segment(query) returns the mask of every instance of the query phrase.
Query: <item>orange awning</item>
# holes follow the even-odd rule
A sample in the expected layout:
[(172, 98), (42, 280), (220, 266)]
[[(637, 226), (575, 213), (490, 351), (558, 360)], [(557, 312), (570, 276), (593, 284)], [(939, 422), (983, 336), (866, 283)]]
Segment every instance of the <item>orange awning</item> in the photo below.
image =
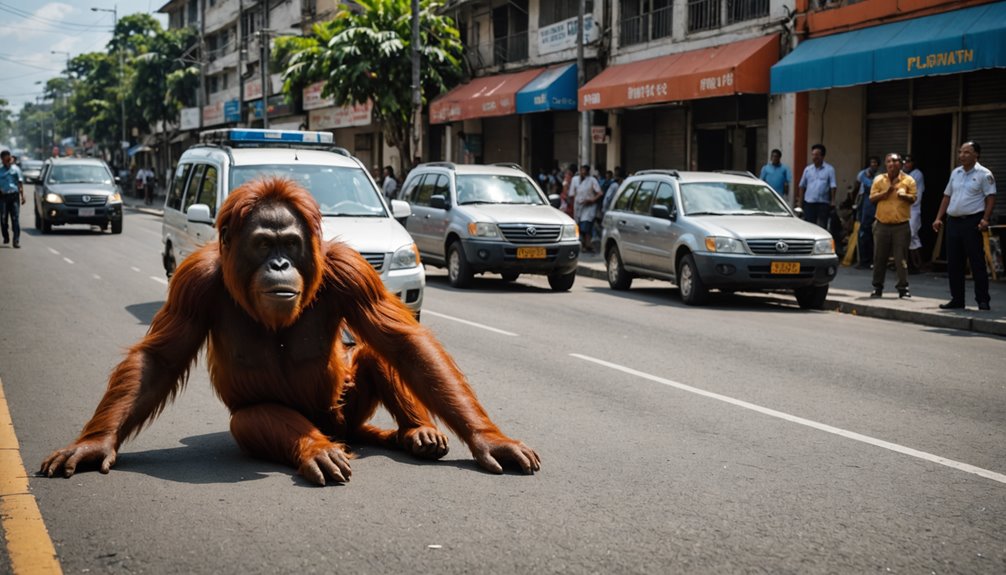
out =
[(690, 51), (609, 67), (578, 90), (578, 109), (583, 110), (621, 108), (744, 93), (768, 93), (770, 86), (770, 69), (779, 59), (779, 35), (771, 35), (698, 50)]
[(521, 72), (481, 77), (453, 89), (430, 103), (430, 122), (436, 124), (474, 118), (508, 115), (516, 113), (516, 93), (532, 80), (543, 72), (546, 68), (536, 68)]

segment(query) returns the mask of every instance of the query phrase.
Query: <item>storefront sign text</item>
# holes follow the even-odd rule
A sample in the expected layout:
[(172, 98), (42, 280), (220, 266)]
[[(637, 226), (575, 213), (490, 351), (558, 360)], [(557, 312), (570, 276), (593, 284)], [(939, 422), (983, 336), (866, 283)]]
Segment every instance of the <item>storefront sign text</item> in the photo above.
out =
[(973, 62), (974, 58), (974, 50), (970, 49), (961, 49), (956, 50), (929, 54), (924, 56), (914, 56), (907, 58), (907, 71), (922, 70), (969, 63)]
[(656, 97), (666, 97), (668, 93), (668, 84), (665, 82), (653, 84), (654, 83), (637, 86), (629, 86), (627, 89), (627, 99), (631, 101), (634, 100), (648, 99)]
[(733, 72), (728, 72), (719, 76), (709, 77), (700, 79), (700, 91), (718, 90), (725, 87), (729, 87), (733, 86), (734, 80)]
[[(540, 55), (576, 47), (577, 27), (577, 18), (575, 17), (539, 28), (538, 48)], [(598, 28), (593, 21), (593, 14), (584, 14), (584, 44), (598, 40)]]

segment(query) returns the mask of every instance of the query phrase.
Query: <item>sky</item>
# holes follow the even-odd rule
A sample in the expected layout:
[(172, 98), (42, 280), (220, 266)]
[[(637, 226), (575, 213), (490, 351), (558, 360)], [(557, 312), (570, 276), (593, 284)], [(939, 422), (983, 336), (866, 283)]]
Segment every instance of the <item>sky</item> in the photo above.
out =
[(116, 7), (119, 17), (136, 13), (151, 13), (166, 27), (167, 16), (155, 13), (168, 0), (65, 0), (54, 2), (42, 0), (0, 0), (0, 16), (4, 30), (3, 48), (0, 52), (0, 98), (9, 101), (8, 109), (16, 113), (20, 111), (24, 102), (36, 102), (36, 97), (42, 95), (44, 85), (47, 80), (61, 75), (65, 69), (68, 53), (73, 57), (83, 53), (104, 51), (110, 39), (113, 26), (112, 12), (92, 11), (92, 7), (111, 10)]

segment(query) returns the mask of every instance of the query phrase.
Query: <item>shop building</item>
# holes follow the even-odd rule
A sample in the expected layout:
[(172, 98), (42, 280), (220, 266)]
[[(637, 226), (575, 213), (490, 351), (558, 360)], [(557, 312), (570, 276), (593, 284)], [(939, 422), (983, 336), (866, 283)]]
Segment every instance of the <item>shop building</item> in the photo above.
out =
[[(895, 13), (884, 0), (866, 0), (861, 2), (799, 3), (795, 29), (803, 39), (771, 70), (771, 96), (789, 102), (793, 133), (786, 138), (798, 152), (793, 172), (798, 175), (807, 161), (806, 154), (812, 144), (820, 141), (828, 147), (828, 160), (838, 172), (840, 191), (849, 188), (870, 155), (882, 157), (890, 152), (911, 153), (925, 177), (920, 237), (924, 253), (939, 259), (936, 238), (929, 225), (935, 217), (951, 171), (958, 165), (956, 152), (962, 142), (975, 139), (983, 145), (980, 162), (999, 176), (1006, 173), (1006, 69), (1006, 2), (952, 2), (932, 0), (901, 0)], [(1006, 224), (1006, 202), (998, 201), (993, 223)]]

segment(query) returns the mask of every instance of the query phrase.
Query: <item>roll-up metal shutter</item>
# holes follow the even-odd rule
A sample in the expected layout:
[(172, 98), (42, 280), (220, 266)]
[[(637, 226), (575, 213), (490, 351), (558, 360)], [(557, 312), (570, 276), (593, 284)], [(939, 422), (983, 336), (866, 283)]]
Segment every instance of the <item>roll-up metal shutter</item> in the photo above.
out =
[(883, 167), (885, 155), (894, 152), (901, 154), (906, 153), (910, 146), (909, 135), (910, 118), (906, 117), (894, 118), (871, 119), (867, 121), (867, 143), (866, 147), (868, 156), (878, 156)]
[(963, 75), (964, 87), (964, 105), (998, 104), (1002, 102), (1002, 96), (1006, 89), (1006, 70), (998, 69), (987, 69)]
[(899, 112), (909, 109), (909, 85), (907, 80), (871, 84), (867, 86), (867, 113)]
[(519, 115), (510, 115), (483, 119), (483, 142), (484, 150), (483, 157), (485, 163), (506, 162), (521, 163), (520, 144), (521, 137)]
[[(1001, 144), (1003, 135), (1006, 131), (1006, 110), (973, 112), (965, 114), (965, 129), (962, 141), (974, 140), (982, 146), (982, 150), (979, 161), (982, 165), (991, 170), (997, 181), (997, 190), (1005, 185), (1006, 179), (1006, 148)], [(1006, 223), (1006, 198), (1001, 191), (997, 195), (997, 199), (994, 212), (994, 223)]]
[(623, 116), (622, 133), (623, 152), (622, 157), (622, 167), (629, 173), (644, 169), (659, 167), (654, 154), (654, 123), (653, 110), (627, 110)]
[(914, 109), (925, 109), (953, 107), (958, 105), (960, 93), (960, 84), (957, 76), (932, 76), (915, 79), (913, 86)]
[(654, 163), (652, 167), (685, 170), (689, 169), (686, 157), (687, 129), (687, 111), (679, 108), (655, 110), (655, 121), (653, 125), (654, 139)]
[(579, 113), (572, 111), (555, 112), (553, 117), (554, 121), (553, 158), (558, 161), (561, 168), (565, 168), (571, 164), (576, 165), (579, 154), (578, 150), (579, 134)]

